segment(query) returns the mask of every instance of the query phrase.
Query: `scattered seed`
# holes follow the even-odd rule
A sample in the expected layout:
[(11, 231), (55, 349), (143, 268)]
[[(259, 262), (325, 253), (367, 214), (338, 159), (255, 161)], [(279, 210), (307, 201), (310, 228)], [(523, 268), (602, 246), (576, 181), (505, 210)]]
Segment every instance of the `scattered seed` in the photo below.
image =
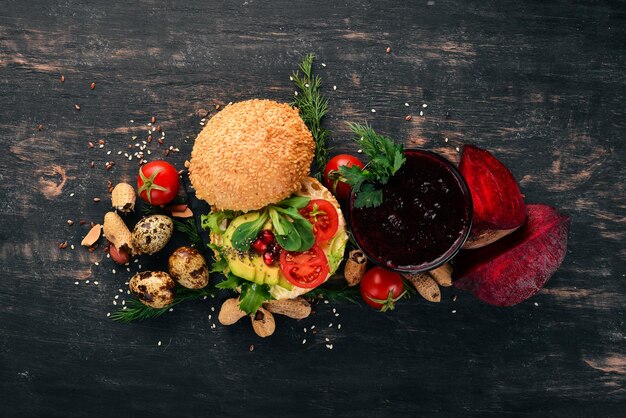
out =
[(95, 166), (95, 162), (93, 161), (91, 161), (90, 166), (92, 168), (96, 167)]
[(457, 295), (453, 295), (452, 297), (452, 301), (455, 302), (456, 302), (457, 298)]
[(444, 141), (445, 142), (447, 143), (449, 140), (448, 138), (445, 138)]
[(337, 329), (341, 329), (342, 325), (340, 324), (338, 324)]
[(80, 105), (78, 104), (74, 104), (74, 107), (76, 111), (80, 111), (81, 109)]
[(216, 106), (215, 104), (215, 109), (218, 110), (220, 109), (220, 105), (218, 103)]
[(329, 323), (328, 327), (330, 328), (334, 325), (332, 323)]
[(160, 341), (158, 341), (157, 345), (160, 346), (162, 345), (162, 342)]
[(41, 123), (37, 125), (37, 130), (39, 131), (43, 131), (44, 127), (43, 128), (43, 123), (42, 125)]
[(75, 249), (75, 246), (73, 244), (69, 247), (73, 250)]
[(161, 146), (164, 142), (163, 138), (159, 138), (158, 141), (158, 142)]
[(451, 313), (454, 314), (458, 311), (455, 310), (452, 310)]
[(90, 280), (86, 280), (85, 283), (85, 284), (89, 284), (90, 282)]
[(386, 53), (389, 54), (391, 51), (391, 47), (387, 47), (386, 49)]
[(302, 342), (303, 345), (306, 344), (307, 340), (305, 339), (303, 339)]
[(538, 307), (540, 305), (536, 302), (535, 301), (534, 306)]
[(98, 281), (94, 281), (94, 285), (98, 286), (97, 285), (100, 283)]
[(106, 316), (109, 317), (110, 317), (111, 314), (109, 313), (108, 312)]
[(74, 193), (70, 193), (70, 195), (68, 196), (73, 197), (74, 195)]
[(412, 117), (411, 115), (407, 115), (405, 118), (406, 121), (411, 121)]
[(337, 86), (335, 85), (333, 85), (333, 90), (336, 90), (337, 88)]
[(376, 113), (376, 109), (371, 109), (372, 114), (373, 113)]
[(147, 142), (149, 143), (151, 142), (153, 138), (152, 135), (149, 135), (147, 138)]
[(460, 148), (458, 146), (455, 148), (457, 152), (460, 152)]
[(74, 224), (74, 221), (70, 219), (68, 219), (67, 222), (68, 225), (71, 226)]
[(252, 343), (249, 347), (249, 351), (252, 352), (254, 351), (254, 346)]
[(61, 83), (64, 83), (65, 81), (65, 76), (63, 75), (62, 74), (60, 79)]
[(407, 107), (409, 107), (409, 103), (407, 102), (406, 102), (403, 104)]
[(171, 308), (167, 311), (172, 312), (173, 312), (173, 310), (175, 309)]
[(73, 283), (76, 285), (79, 285), (79, 282), (77, 281)]
[(95, 81), (94, 83), (93, 81), (90, 86), (90, 89), (93, 90), (95, 89), (96, 85)]
[(94, 148), (94, 146), (95, 146), (93, 142), (88, 142), (88, 147), (90, 148)]
[(166, 157), (170, 154), (170, 150), (168, 149), (166, 150), (165, 150), (164, 154)]
[(58, 246), (59, 249), (63, 249), (67, 248), (68, 244), (67, 241), (63, 241), (65, 242), (60, 243)]
[(151, 120), (151, 124), (154, 124), (156, 121), (156, 117), (154, 116), (152, 116)]
[(114, 269), (112, 269), (112, 273), (115, 274), (116, 274), (116, 270)]
[(95, 197), (97, 198), (93, 198), (93, 201), (96, 203), (100, 202), (101, 200), (102, 199)]
[(162, 129), (161, 125), (158, 125), (157, 127), (157, 131), (160, 132), (162, 131)]
[(423, 116), (424, 114), (424, 112), (422, 111), (420, 111), (420, 116)]

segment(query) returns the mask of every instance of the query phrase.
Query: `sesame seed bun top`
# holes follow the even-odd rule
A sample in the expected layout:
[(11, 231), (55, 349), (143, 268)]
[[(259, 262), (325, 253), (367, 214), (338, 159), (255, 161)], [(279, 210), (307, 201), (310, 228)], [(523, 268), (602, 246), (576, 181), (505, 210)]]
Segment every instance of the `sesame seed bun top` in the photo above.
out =
[(229, 105), (211, 119), (197, 137), (192, 151), (189, 169), (189, 177), (198, 197), (220, 210), (236, 210), (247, 211), (259, 209), (283, 199), (299, 189), (302, 179), (308, 175), (314, 154), (315, 145), (311, 134), (299, 115), (298, 110), (288, 105), (268, 100), (258, 100), (254, 99)]

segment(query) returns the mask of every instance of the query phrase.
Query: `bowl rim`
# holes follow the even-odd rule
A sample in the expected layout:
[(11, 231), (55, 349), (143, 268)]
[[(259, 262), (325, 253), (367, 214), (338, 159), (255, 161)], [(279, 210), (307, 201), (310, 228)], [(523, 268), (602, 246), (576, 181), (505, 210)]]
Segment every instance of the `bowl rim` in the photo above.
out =
[(467, 205), (467, 227), (462, 239), (458, 240), (443, 254), (432, 263), (423, 263), (415, 268), (404, 268), (407, 266), (396, 267), (390, 266), (368, 253), (364, 246), (359, 243), (357, 236), (354, 232), (354, 226), (352, 216), (353, 204), (356, 194), (354, 190), (351, 191), (347, 204), (346, 216), (353, 242), (359, 250), (363, 252), (374, 265), (383, 267), (390, 270), (402, 273), (420, 273), (430, 271), (439, 267), (449, 261), (456, 256), (469, 237), (473, 223), (473, 202), (469, 186), (455, 164), (440, 154), (433, 151), (415, 148), (404, 148), (404, 154), (413, 153), (424, 154), (433, 157), (443, 163), (457, 180)]

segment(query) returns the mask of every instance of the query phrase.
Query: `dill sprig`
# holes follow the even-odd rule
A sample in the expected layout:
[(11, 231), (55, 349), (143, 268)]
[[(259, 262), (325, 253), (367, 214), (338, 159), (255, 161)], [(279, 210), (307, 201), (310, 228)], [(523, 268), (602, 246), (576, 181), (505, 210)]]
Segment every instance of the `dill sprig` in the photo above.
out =
[(315, 158), (316, 172), (314, 176), (320, 180), (324, 169), (328, 160), (328, 150), (326, 143), (329, 132), (322, 125), (322, 120), (328, 111), (328, 99), (320, 93), (321, 79), (318, 75), (313, 75), (312, 66), (315, 57), (313, 53), (308, 53), (299, 66), (299, 71), (297, 70), (292, 73), (291, 79), (296, 85), (298, 89), (291, 104), (299, 109), (300, 115), (303, 120), (311, 132), (316, 145)]
[(322, 298), (330, 301), (331, 302), (338, 302), (345, 301), (350, 302), (355, 304), (359, 304), (361, 299), (360, 294), (359, 288), (357, 287), (329, 288), (319, 287), (308, 292), (303, 296), (313, 298)]
[(121, 309), (111, 314), (110, 318), (113, 320), (126, 323), (158, 317), (166, 313), (169, 309), (182, 302), (205, 296), (209, 296), (213, 297), (217, 295), (217, 289), (212, 286), (207, 286), (206, 288), (195, 290), (178, 287), (174, 301), (171, 304), (163, 308), (153, 308), (145, 305), (136, 299), (132, 299), (125, 305), (126, 309)]
[(195, 219), (193, 218), (189, 218), (183, 221), (172, 219), (176, 230), (185, 234), (191, 243), (193, 247), (194, 247), (202, 252), (204, 251), (204, 247), (202, 239), (199, 235)]

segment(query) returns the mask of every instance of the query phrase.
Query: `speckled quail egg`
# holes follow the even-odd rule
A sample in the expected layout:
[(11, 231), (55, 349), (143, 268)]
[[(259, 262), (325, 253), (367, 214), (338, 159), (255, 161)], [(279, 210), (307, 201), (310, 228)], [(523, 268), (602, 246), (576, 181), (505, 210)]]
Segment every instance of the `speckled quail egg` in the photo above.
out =
[(172, 219), (164, 215), (152, 215), (147, 217), (142, 218), (135, 226), (132, 233), (132, 245), (133, 249), (136, 253), (153, 254), (164, 248), (171, 238), (174, 228)]
[(132, 294), (140, 300), (144, 304), (153, 308), (162, 308), (168, 306), (174, 301), (176, 284), (168, 273), (158, 271), (147, 271), (137, 273), (132, 277), (129, 283), (129, 287)]
[(184, 246), (177, 249), (170, 255), (168, 263), (169, 267), (169, 273), (176, 282), (182, 286), (191, 289), (199, 289), (205, 287), (209, 281), (209, 273), (206, 261), (200, 252), (193, 248)]

